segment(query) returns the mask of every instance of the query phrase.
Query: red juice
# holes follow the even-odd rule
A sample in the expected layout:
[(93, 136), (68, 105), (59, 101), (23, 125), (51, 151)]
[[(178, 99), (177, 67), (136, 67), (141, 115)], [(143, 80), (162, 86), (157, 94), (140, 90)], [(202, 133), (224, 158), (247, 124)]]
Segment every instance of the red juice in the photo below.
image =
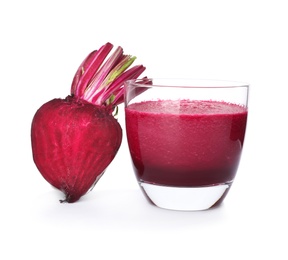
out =
[(214, 185), (233, 182), (239, 163), (244, 140), (247, 118), (247, 108), (239, 105), (224, 102), (212, 101), (202, 101), (180, 100), (176, 101), (166, 100), (160, 101), (147, 101), (128, 105), (125, 109), (127, 138), (134, 169), (138, 181), (153, 184), (182, 187), (194, 187)]

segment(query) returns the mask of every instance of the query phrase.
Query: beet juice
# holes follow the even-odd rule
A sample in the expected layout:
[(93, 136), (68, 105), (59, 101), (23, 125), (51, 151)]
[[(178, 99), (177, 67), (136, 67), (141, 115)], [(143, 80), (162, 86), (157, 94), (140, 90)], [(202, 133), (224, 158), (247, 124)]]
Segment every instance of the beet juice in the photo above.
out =
[(142, 183), (178, 187), (199, 187), (231, 183), (235, 176), (240, 159), (245, 133), (247, 117), (247, 107), (226, 102), (214, 101), (170, 100), (158, 100), (156, 101), (144, 101), (128, 105), (125, 109), (127, 138), (134, 169), (138, 182)]

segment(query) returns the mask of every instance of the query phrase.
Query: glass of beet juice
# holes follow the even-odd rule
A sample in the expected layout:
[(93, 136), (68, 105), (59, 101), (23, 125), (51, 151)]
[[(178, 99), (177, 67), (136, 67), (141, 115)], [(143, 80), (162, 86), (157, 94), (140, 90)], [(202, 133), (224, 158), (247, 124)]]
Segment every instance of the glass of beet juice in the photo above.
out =
[(205, 210), (220, 204), (228, 193), (236, 174), (240, 160), (243, 147), (248, 111), (248, 95), (249, 85), (244, 83), (227, 81), (178, 79), (139, 79), (127, 81), (125, 85), (125, 117), (127, 138), (133, 167), (138, 183), (149, 202), (161, 208), (176, 210)]

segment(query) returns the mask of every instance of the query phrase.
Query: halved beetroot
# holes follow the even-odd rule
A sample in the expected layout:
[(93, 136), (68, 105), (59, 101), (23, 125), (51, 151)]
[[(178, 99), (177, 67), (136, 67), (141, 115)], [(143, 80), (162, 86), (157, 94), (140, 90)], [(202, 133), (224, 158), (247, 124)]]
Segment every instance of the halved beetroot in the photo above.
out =
[(107, 56), (112, 48), (112, 44), (107, 43), (98, 50), (89, 54), (79, 67), (74, 77), (71, 88), (71, 94), (64, 99), (54, 99), (46, 103), (39, 108), (33, 117), (31, 131), (31, 138), (33, 157), (35, 163), (39, 171), (48, 182), (65, 194), (65, 199), (59, 201), (72, 202), (77, 201), (95, 185), (115, 156), (121, 144), (122, 138), (122, 128), (112, 114), (117, 105), (123, 102), (123, 89), (124, 81), (137, 78), (146, 69), (141, 64), (126, 71), (136, 58), (123, 54), (122, 48), (118, 47), (114, 53), (107, 60)]
[(78, 100), (72, 97), (68, 97), (65, 99), (54, 99), (44, 104), (35, 114), (32, 124), (32, 132), (31, 136), (34, 162), (45, 179), (52, 185), (63, 192), (66, 197), (65, 201), (70, 202), (75, 202), (91, 188), (96, 183), (115, 156), (120, 146), (122, 138), (122, 129), (117, 121), (109, 112), (105, 107), (97, 106)]

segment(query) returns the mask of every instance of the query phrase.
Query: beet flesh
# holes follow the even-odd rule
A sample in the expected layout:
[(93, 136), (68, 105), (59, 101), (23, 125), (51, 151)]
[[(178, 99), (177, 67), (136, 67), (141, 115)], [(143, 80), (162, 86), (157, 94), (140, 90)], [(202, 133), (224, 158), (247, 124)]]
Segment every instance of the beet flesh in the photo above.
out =
[(73, 96), (69, 96), (65, 99), (54, 99), (41, 106), (36, 112), (32, 121), (31, 132), (31, 139), (33, 159), (38, 169), (42, 175), (51, 185), (60, 190), (65, 194), (65, 201), (71, 203), (80, 199), (100, 178), (119, 150), (122, 140), (122, 130), (120, 125), (107, 108), (101, 106), (97, 106), (81, 100), (77, 100)]

